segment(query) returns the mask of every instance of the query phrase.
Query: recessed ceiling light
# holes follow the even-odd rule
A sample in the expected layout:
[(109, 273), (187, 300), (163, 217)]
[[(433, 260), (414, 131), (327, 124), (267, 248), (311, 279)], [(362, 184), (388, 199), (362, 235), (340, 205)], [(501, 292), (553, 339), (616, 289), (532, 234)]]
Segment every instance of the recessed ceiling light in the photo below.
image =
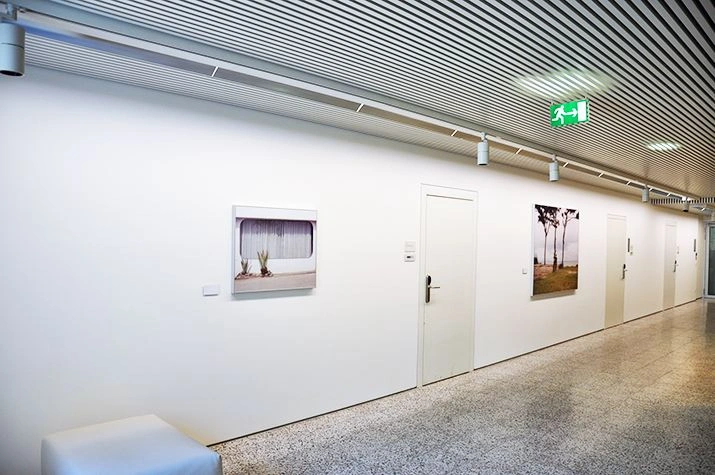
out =
[(555, 100), (582, 97), (607, 89), (611, 83), (610, 78), (600, 73), (584, 70), (564, 70), (541, 74), (524, 76), (516, 79), (516, 84), (519, 89), (537, 97)]
[(679, 144), (672, 142), (653, 142), (645, 145), (649, 150), (656, 151), (672, 151), (681, 148)]

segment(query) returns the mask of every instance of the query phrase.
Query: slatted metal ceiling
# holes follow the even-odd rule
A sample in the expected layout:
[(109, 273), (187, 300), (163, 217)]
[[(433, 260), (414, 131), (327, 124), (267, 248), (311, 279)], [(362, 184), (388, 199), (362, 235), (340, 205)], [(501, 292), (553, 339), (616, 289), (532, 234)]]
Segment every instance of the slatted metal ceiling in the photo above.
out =
[[(664, 2), (562, 1), (513, 1), (449, 2), (355, 1), (347, 2), (274, 0), (270, 1), (64, 1), (56, 3), (257, 58), (386, 96), (464, 120), (496, 132), (523, 138), (550, 150), (582, 158), (695, 195), (715, 195), (715, 70), (713, 4), (708, 1)], [(591, 122), (572, 127), (551, 129), (547, 110), (550, 100), (520, 88), (519, 79), (525, 76), (570, 71), (593, 73), (604, 79), (605, 90), (591, 93)], [(331, 109), (315, 120), (360, 130), (366, 119), (359, 115)], [(674, 152), (653, 152), (644, 147), (647, 142), (674, 141), (682, 146)], [(201, 84), (184, 86), (182, 94), (199, 95)], [(584, 82), (573, 78), (560, 80), (571, 83), (577, 95)], [(576, 99), (554, 95), (553, 100)]]

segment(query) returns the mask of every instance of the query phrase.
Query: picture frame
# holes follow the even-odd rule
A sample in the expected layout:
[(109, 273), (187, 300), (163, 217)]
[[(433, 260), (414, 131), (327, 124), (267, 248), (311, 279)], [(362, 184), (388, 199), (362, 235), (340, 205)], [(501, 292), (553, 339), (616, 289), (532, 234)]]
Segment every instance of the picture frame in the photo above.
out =
[(232, 266), (233, 272), (232, 293), (236, 294), (316, 288), (317, 279), (317, 210), (263, 207), (234, 205), (233, 210), (233, 247)]
[(578, 209), (537, 204), (533, 204), (532, 209), (532, 249), (533, 261), (532, 284), (532, 297), (545, 294), (575, 291), (578, 287), (579, 245), (579, 227), (580, 213)]

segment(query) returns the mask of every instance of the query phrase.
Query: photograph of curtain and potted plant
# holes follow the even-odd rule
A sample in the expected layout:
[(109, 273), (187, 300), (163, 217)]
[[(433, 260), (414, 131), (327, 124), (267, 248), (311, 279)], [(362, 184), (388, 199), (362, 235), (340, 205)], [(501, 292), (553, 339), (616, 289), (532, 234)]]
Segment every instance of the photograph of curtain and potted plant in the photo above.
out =
[(295, 209), (233, 206), (234, 224), (233, 293), (254, 292), (314, 288), (316, 284), (316, 233), (317, 211)]
[(533, 280), (532, 295), (537, 295), (578, 289), (578, 249), (579, 227), (579, 211), (575, 209), (557, 207), (535, 204), (533, 210)]

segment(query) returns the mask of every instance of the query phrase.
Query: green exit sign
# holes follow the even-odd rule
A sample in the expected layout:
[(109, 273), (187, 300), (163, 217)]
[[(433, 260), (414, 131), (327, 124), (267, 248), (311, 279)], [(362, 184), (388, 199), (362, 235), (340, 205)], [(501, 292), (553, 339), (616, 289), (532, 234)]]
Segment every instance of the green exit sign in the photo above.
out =
[(588, 99), (586, 99), (559, 104), (554, 104), (550, 106), (551, 126), (554, 127), (559, 127), (586, 122), (589, 120), (589, 102)]

